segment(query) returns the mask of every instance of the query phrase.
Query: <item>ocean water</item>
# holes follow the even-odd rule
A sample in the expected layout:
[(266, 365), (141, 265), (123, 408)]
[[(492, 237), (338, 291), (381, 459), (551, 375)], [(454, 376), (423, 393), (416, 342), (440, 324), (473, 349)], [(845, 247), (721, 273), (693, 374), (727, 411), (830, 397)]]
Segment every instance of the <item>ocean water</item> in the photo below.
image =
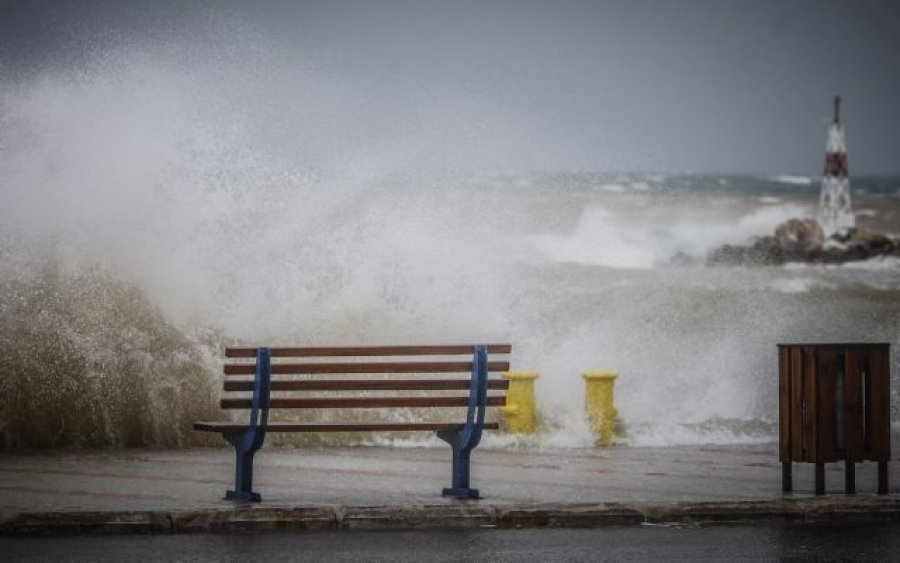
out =
[[(777, 342), (874, 341), (892, 343), (895, 392), (900, 338), (900, 258), (828, 266), (792, 264), (767, 268), (705, 267), (701, 258), (713, 248), (770, 234), (785, 218), (814, 216), (819, 178), (795, 175), (752, 176), (598, 172), (512, 173), (445, 168), (432, 172), (416, 165), (428, 145), (413, 137), (349, 148), (285, 94), (301, 75), (255, 76), (242, 91), (216, 90), (222, 67), (191, 68), (190, 59), (167, 65), (133, 56), (124, 63), (45, 75), (0, 87), (0, 414), (1, 446), (175, 446), (211, 442), (190, 430), (190, 421), (215, 417), (222, 346), (229, 343), (321, 345), (511, 341), (513, 369), (536, 371), (541, 431), (529, 444), (580, 447), (592, 442), (583, 420), (583, 370), (618, 369), (616, 396), (623, 445), (663, 445), (774, 440), (777, 435)], [(900, 232), (900, 178), (850, 178), (859, 225)], [(262, 92), (276, 95), (271, 104), (248, 104)], [(518, 441), (497, 436), (487, 443), (514, 448)], [(892, 396), (893, 419), (900, 421), (900, 400)]]

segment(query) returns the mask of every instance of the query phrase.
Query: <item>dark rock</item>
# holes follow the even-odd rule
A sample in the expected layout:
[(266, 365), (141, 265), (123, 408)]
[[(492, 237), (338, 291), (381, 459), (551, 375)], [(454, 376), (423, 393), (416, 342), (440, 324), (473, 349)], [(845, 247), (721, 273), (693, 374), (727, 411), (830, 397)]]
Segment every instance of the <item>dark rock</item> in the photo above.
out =
[(709, 253), (706, 260), (708, 265), (726, 266), (741, 265), (750, 262), (750, 256), (753, 250), (749, 247), (737, 245), (725, 245), (713, 250)]
[(807, 218), (792, 218), (782, 223), (776, 227), (775, 233), (775, 237), (779, 242), (786, 243), (798, 242), (813, 245), (822, 245), (825, 240), (824, 232), (822, 228), (815, 219)]
[(755, 266), (780, 265), (789, 262), (824, 263), (840, 263), (865, 260), (881, 256), (895, 255), (900, 257), (900, 236), (865, 229), (853, 228), (840, 231), (824, 239), (821, 228), (814, 219), (791, 219), (777, 226), (774, 236), (763, 236), (752, 241), (747, 245), (725, 245), (715, 249), (707, 255), (706, 264), (716, 266), (731, 266), (736, 265)]
[(858, 246), (867, 250), (879, 252), (892, 250), (894, 246), (894, 242), (891, 237), (883, 233), (860, 229), (856, 229), (849, 242), (849, 246)]

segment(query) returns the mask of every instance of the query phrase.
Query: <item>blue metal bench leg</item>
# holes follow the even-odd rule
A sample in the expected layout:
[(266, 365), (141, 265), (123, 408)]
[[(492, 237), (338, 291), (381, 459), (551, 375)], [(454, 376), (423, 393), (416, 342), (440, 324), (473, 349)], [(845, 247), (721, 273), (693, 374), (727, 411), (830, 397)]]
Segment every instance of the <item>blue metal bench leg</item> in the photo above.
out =
[(479, 499), (479, 491), (470, 487), (470, 461), (471, 447), (461, 447), (459, 432), (439, 432), (438, 436), (452, 446), (452, 487), (442, 489), (442, 496), (448, 496), (460, 499)]
[(261, 502), (261, 494), (252, 491), (253, 471), (253, 460), (256, 449), (245, 450), (242, 446), (244, 441), (244, 433), (226, 435), (226, 439), (235, 447), (236, 464), (235, 469), (235, 486), (234, 490), (227, 490), (225, 498), (228, 500), (234, 500), (256, 502)]
[(254, 453), (259, 450), (263, 444), (267, 428), (269, 397), (270, 393), (271, 355), (269, 348), (257, 348), (253, 395), (251, 399), (251, 410), (248, 427), (244, 430), (239, 432), (230, 432), (224, 433), (224, 437), (235, 449), (236, 460), (235, 479), (235, 489), (226, 491), (226, 499), (231, 500), (261, 502), (261, 494), (252, 491), (253, 465)]
[(479, 345), (473, 348), (472, 374), (467, 409), (466, 423), (458, 429), (437, 432), (438, 437), (452, 446), (452, 487), (443, 489), (442, 496), (448, 496), (460, 499), (479, 499), (479, 491), (470, 487), (470, 454), (479, 443), (484, 425), (484, 420), (487, 392), (487, 346)]

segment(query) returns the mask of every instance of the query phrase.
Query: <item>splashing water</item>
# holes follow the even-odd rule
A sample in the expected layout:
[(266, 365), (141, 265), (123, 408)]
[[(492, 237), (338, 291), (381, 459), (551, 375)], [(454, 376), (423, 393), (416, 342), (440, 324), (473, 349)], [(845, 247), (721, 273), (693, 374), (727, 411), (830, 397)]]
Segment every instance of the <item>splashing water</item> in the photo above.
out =
[[(189, 421), (214, 416), (219, 348), (228, 342), (319, 344), (511, 341), (514, 369), (537, 370), (542, 433), (534, 439), (539, 445), (586, 446), (592, 442), (582, 419), (582, 370), (618, 368), (617, 400), (626, 444), (650, 444), (773, 439), (777, 415), (775, 343), (784, 341), (873, 340), (897, 343), (900, 336), (900, 273), (895, 262), (865, 267), (740, 269), (668, 266), (675, 253), (698, 257), (717, 245), (768, 233), (785, 218), (810, 214), (815, 202), (815, 185), (746, 178), (461, 174), (467, 151), (437, 158), (435, 149), (465, 145), (479, 136), (447, 140), (418, 126), (435, 120), (412, 113), (402, 115), (394, 130), (382, 131), (356, 120), (357, 103), (389, 104), (377, 91), (360, 98), (350, 83), (238, 37), (225, 54), (135, 50), (114, 51), (80, 71), (50, 70), (0, 88), (0, 179), (6, 203), (0, 211), (0, 334), (3, 354), (0, 429), (6, 447), (60, 445), (179, 445), (204, 439), (188, 430)], [(887, 183), (866, 221), (892, 223), (899, 207), (896, 184)], [(479, 123), (464, 103), (451, 112), (442, 100), (430, 100), (435, 113)]]

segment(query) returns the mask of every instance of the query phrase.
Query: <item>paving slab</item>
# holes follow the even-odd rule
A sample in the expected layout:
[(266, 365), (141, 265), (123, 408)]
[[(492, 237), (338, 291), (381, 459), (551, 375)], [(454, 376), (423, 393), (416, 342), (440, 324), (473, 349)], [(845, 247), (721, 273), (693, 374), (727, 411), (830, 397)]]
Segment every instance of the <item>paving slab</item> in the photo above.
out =
[(844, 472), (842, 463), (826, 465), (827, 494), (817, 498), (813, 493), (814, 476), (812, 464), (794, 464), (794, 493), (783, 495), (776, 443), (726, 446), (569, 448), (513, 447), (481, 447), (472, 454), (472, 484), (481, 490), (481, 500), (461, 501), (439, 496), (450, 479), (450, 450), (445, 447), (264, 447), (256, 456), (254, 488), (263, 495), (262, 503), (242, 504), (224, 500), (224, 491), (232, 485), (234, 460), (231, 448), (96, 451), (66, 450), (7, 452), (0, 455), (0, 532), (8, 534), (217, 532), (346, 528), (355, 529), (447, 527), (599, 526), (672, 521), (713, 522), (761, 519), (900, 519), (900, 496), (893, 486), (888, 495), (877, 495), (877, 464), (857, 464), (857, 495), (843, 494)]

